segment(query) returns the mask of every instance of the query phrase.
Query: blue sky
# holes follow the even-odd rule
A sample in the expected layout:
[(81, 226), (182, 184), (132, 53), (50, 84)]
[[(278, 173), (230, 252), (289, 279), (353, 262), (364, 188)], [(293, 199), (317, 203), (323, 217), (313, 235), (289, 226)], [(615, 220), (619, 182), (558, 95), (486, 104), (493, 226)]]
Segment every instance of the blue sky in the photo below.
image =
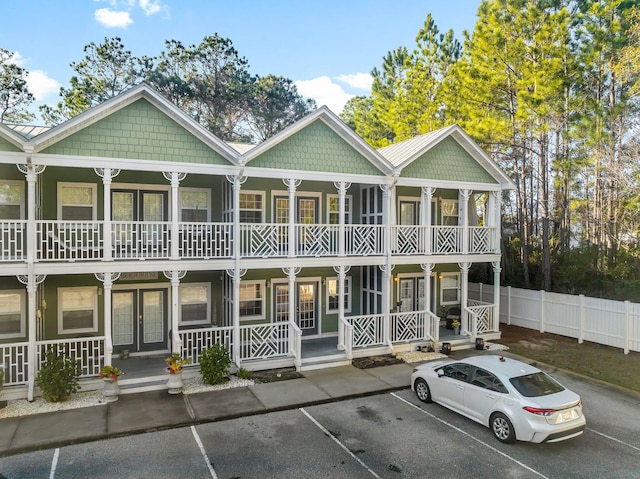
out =
[(29, 0), (15, 1), (3, 0), (0, 4), (0, 18), (4, 19), (0, 33), (0, 47), (16, 53), (18, 63), (30, 72), (29, 86), (38, 103), (56, 104), (60, 86), (67, 86), (73, 72), (69, 64), (83, 59), (83, 47), (90, 42), (100, 43), (107, 37), (120, 36), (126, 48), (136, 55), (155, 56), (163, 50), (165, 39), (176, 39), (187, 45), (198, 44), (204, 36), (216, 33), (231, 40), (240, 55), (248, 59), (251, 74), (267, 75), (271, 73), (295, 80), (299, 93), (316, 99), (318, 105), (326, 104), (338, 114), (349, 97), (370, 93), (370, 70), (379, 66), (387, 52), (401, 46), (413, 49), (417, 32), (422, 27), (427, 14), (431, 13), (440, 31), (452, 29), (460, 39), (464, 29), (472, 30), (480, 0), (160, 0)]

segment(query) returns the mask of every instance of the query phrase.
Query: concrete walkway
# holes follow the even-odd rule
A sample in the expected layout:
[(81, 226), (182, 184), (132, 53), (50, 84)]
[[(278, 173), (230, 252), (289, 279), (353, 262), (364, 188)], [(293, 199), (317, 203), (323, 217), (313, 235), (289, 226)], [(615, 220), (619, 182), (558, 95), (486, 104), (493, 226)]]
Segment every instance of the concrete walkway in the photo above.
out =
[(302, 378), (215, 391), (184, 395), (169, 395), (165, 390), (120, 396), (118, 401), (104, 405), (12, 418), (0, 419), (0, 456), (97, 440), (117, 436), (141, 433), (286, 409), (294, 408), (407, 388), (410, 384), (410, 375), (414, 366), (404, 363), (367, 369), (359, 369), (353, 366), (344, 366), (303, 372)]

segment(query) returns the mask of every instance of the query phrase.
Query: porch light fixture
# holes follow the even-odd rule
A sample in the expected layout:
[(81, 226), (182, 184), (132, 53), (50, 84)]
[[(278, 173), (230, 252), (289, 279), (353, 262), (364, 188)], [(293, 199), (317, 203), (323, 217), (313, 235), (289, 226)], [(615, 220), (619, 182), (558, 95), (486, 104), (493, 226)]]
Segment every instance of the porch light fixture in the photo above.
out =
[(266, 288), (270, 288), (271, 286), (270, 280), (267, 280), (265, 284), (266, 284)]

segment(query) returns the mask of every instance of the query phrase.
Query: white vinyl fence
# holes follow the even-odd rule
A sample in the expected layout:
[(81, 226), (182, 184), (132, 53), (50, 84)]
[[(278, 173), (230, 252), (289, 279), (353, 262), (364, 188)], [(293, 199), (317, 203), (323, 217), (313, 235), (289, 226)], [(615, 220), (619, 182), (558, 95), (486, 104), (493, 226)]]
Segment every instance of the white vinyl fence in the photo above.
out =
[[(640, 351), (640, 304), (627, 301), (618, 301), (542, 291), (521, 289), (509, 287), (500, 287), (500, 322), (574, 338), (580, 343), (587, 341), (611, 346), (623, 349), (625, 354), (631, 351)], [(469, 283), (469, 296), (493, 304), (493, 285), (473, 284)]]

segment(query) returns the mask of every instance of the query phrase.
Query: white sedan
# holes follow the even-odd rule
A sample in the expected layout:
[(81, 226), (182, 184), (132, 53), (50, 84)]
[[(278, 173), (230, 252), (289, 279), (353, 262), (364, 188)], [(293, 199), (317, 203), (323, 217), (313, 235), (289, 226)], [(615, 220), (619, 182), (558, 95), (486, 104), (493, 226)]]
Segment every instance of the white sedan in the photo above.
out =
[(517, 440), (537, 443), (561, 441), (575, 437), (583, 433), (586, 423), (582, 410), (582, 402), (580, 397), (537, 368), (516, 360), (494, 355), (472, 356), (458, 361), (449, 360), (423, 364), (414, 369), (411, 378), (411, 388), (422, 402), (434, 401), (490, 428), (496, 438), (503, 443), (512, 443)]

